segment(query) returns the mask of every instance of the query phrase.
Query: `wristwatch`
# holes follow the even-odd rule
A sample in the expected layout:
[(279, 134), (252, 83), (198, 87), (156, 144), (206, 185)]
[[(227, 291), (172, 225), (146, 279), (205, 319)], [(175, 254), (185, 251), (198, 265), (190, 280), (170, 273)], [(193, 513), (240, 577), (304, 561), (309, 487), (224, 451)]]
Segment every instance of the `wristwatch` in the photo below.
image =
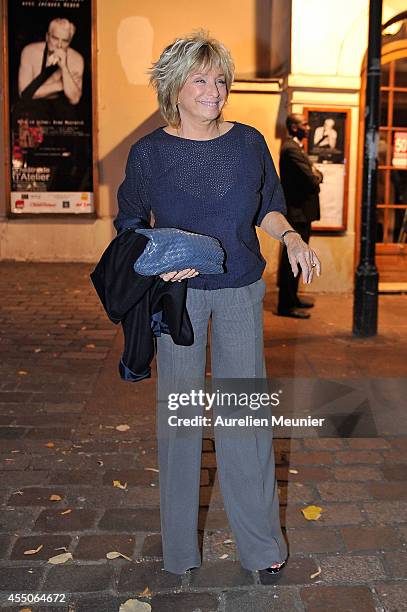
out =
[(280, 241), (285, 245), (285, 243), (284, 238), (286, 234), (290, 233), (294, 233), (298, 234), (298, 232), (296, 230), (292, 229), (287, 229), (282, 233), (280, 237)]

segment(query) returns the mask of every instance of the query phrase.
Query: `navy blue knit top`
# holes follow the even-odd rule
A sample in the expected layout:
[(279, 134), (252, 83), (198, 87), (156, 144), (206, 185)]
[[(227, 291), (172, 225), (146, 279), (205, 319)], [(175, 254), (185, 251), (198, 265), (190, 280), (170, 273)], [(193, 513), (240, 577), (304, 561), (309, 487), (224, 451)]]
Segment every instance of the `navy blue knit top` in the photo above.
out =
[(233, 127), (223, 135), (209, 140), (193, 140), (171, 135), (160, 128), (143, 137), (131, 147), (127, 162), (125, 179), (118, 189), (119, 212), (113, 223), (117, 231), (140, 225), (140, 220), (150, 223), (150, 211), (155, 219), (154, 227), (172, 227), (212, 236), (219, 240), (226, 253), (225, 266), (226, 272), (222, 274), (199, 275), (188, 280), (188, 287), (199, 289), (215, 289), (227, 287), (239, 287), (253, 283), (261, 277), (266, 263), (261, 253), (255, 227), (260, 225), (265, 215), (272, 210), (286, 214), (286, 206), (281, 185), (265, 139), (256, 128), (234, 121)]

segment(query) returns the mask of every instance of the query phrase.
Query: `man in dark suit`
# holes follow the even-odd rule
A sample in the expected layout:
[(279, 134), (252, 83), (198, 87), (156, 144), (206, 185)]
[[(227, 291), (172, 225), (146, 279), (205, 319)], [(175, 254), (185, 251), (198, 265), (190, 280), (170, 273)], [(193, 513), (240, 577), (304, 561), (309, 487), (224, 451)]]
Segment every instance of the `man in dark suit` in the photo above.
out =
[[(312, 164), (303, 148), (302, 140), (308, 137), (310, 127), (303, 114), (289, 114), (286, 120), (288, 136), (282, 147), (280, 155), (280, 177), (287, 205), (287, 220), (304, 241), (308, 244), (311, 231), (311, 222), (320, 218), (319, 193), (320, 189), (319, 185), (323, 179), (322, 173)], [(303, 319), (308, 319), (311, 315), (303, 309), (310, 309), (314, 304), (301, 300), (297, 294), (298, 290), (299, 274), (295, 278), (287, 255), (287, 249), (283, 246), (278, 275), (279, 294), (277, 315)]]

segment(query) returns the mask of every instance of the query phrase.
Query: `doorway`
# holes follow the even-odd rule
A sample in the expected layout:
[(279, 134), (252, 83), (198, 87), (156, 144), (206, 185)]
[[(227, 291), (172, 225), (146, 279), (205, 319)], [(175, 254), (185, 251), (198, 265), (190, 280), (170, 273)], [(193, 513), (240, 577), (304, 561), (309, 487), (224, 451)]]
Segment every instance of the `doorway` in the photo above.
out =
[[(407, 37), (382, 45), (380, 101), (380, 121), (378, 155), (377, 200), (376, 261), (379, 272), (379, 281), (383, 290), (407, 290)], [(361, 93), (358, 164), (358, 217), (356, 221), (356, 250), (358, 264), (360, 233), (360, 214), (362, 194), (362, 176), (364, 133), (364, 119), (366, 84), (366, 56), (362, 65), (361, 82)]]

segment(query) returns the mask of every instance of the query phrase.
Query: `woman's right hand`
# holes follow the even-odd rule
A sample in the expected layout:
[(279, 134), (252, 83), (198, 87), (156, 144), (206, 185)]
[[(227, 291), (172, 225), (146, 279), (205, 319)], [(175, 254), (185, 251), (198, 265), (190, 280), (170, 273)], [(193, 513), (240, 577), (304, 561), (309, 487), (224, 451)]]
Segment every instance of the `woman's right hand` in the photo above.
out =
[(187, 278), (192, 278), (200, 273), (194, 269), (189, 268), (180, 271), (176, 271), (164, 273), (159, 275), (162, 280), (167, 281), (172, 281), (170, 282), (180, 281)]

